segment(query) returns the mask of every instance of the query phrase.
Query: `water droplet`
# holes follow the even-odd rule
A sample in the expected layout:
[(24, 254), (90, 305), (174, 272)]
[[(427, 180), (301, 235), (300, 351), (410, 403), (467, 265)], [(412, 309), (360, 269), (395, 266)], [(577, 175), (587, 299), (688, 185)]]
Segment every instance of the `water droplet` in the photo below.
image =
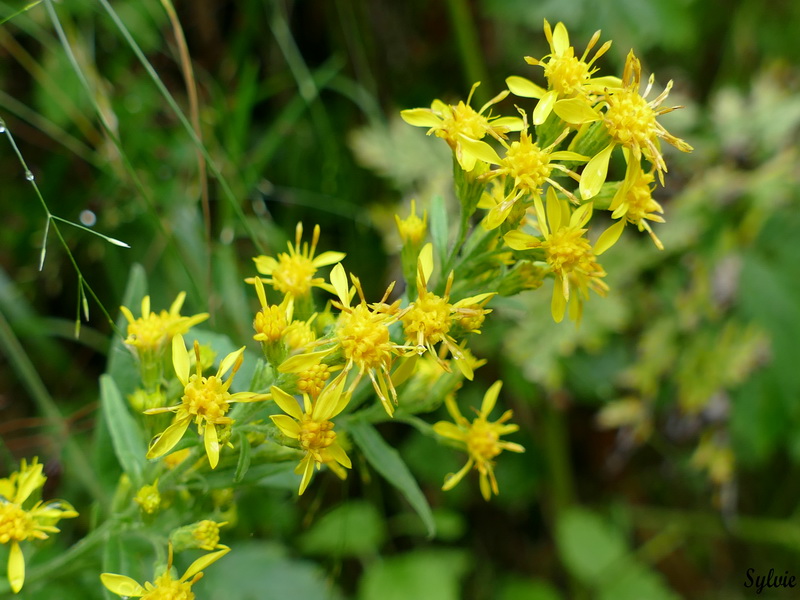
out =
[(95, 213), (92, 211), (87, 209), (82, 211), (79, 216), (80, 222), (85, 226), (90, 227), (96, 224), (97, 219)]
[(1, 119), (0, 122), (0, 133), (4, 133), (6, 132), (6, 128), (5, 124)]
[(35, 178), (33, 174), (30, 170), (26, 170), (25, 173), (25, 178), (29, 181), (34, 181)]

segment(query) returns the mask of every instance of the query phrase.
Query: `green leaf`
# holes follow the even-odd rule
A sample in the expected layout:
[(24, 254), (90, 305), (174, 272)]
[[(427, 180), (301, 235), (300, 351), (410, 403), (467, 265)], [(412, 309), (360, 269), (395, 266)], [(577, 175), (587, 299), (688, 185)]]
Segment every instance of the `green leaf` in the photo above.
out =
[[(128, 395), (134, 392), (138, 386), (140, 381), (139, 367), (133, 353), (126, 347), (123, 341), (127, 328), (127, 321), (120, 311), (116, 325), (122, 335), (115, 335), (110, 348), (107, 367), (107, 372), (113, 379), (123, 395)], [(140, 264), (134, 264), (131, 268), (122, 301), (122, 305), (128, 307), (135, 316), (139, 314), (142, 299), (147, 293), (147, 285), (145, 269)]]
[(466, 551), (453, 549), (440, 550), (424, 549), (374, 562), (366, 572), (360, 583), (358, 600), (405, 600), (411, 598), (423, 598), (427, 600), (456, 600), (461, 597), (459, 582), (469, 567), (469, 559)]
[(447, 211), (444, 197), (437, 195), (431, 199), (430, 216), (430, 230), (431, 238), (439, 260), (439, 265), (444, 265), (447, 259), (448, 231)]
[(561, 559), (568, 570), (578, 579), (587, 585), (600, 584), (608, 568), (627, 555), (626, 543), (620, 533), (612, 529), (602, 518), (584, 509), (574, 508), (566, 511), (559, 518), (556, 529), (556, 538)]
[(101, 410), (110, 433), (113, 448), (121, 466), (131, 479), (135, 487), (143, 485), (143, 472), (145, 468), (147, 447), (138, 424), (129, 411), (127, 403), (123, 398), (113, 378), (107, 374), (100, 376)]
[(386, 479), (404, 495), (425, 524), (429, 538), (433, 537), (436, 531), (435, 524), (431, 509), (416, 481), (396, 450), (387, 444), (371, 424), (361, 421), (351, 421), (348, 430), (370, 464)]
[(235, 473), (233, 479), (234, 483), (239, 483), (247, 472), (249, 470), (251, 457), (251, 446), (246, 434), (240, 432), (237, 445), (239, 448), (239, 457)]
[(386, 538), (386, 530), (383, 518), (372, 504), (362, 500), (356, 500), (337, 506), (317, 521), (299, 540), (301, 549), (308, 554), (337, 557), (362, 557), (377, 554)]

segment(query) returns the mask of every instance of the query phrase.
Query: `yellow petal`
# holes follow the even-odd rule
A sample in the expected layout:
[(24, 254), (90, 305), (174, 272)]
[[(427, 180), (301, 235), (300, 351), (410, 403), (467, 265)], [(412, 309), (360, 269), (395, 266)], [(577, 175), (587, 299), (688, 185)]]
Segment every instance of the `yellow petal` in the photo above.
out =
[(346, 257), (346, 253), (331, 251), (327, 251), (315, 257), (312, 262), (313, 266), (317, 268), (334, 264), (341, 261)]
[(20, 547), (18, 541), (13, 541), (10, 548), (8, 562), (8, 579), (11, 587), (14, 593), (18, 593), (23, 587), (25, 575), (25, 567), (24, 558)]
[(485, 418), (491, 413), (496, 403), (502, 385), (502, 381), (498, 380), (487, 391), (484, 396), (481, 406), (480, 414)]
[(576, 209), (572, 214), (569, 221), (569, 227), (581, 229), (590, 219), (593, 211), (593, 202), (587, 202)]
[(532, 115), (534, 125), (541, 125), (547, 118), (550, 114), (557, 99), (557, 92), (553, 90), (550, 90), (543, 95), (537, 104)]
[(123, 314), (128, 322), (131, 323), (135, 321), (135, 319), (132, 314), (130, 310), (126, 307), (121, 305), (120, 309)]
[(298, 373), (306, 370), (315, 365), (319, 364), (322, 359), (333, 351), (333, 348), (325, 350), (314, 352), (297, 354), (285, 360), (278, 368), (279, 373)]
[(278, 261), (274, 258), (269, 256), (261, 255), (253, 259), (255, 263), (257, 269), (259, 273), (266, 275), (272, 275), (274, 270), (278, 265)]
[(124, 597), (139, 597), (147, 593), (146, 589), (134, 580), (129, 577), (121, 575), (109, 573), (104, 573), (100, 575), (101, 583), (111, 592)]
[(552, 41), (553, 45), (552, 48), (555, 54), (560, 56), (565, 54), (568, 50), (570, 46), (568, 33), (566, 28), (561, 21), (554, 27)]
[(287, 415), (271, 415), (270, 418), (281, 431), (285, 435), (290, 438), (295, 439), (299, 438), (300, 427), (296, 420)]
[(146, 458), (151, 459), (160, 457), (170, 451), (182, 438), (191, 421), (191, 415), (175, 422), (166, 429), (151, 445), (147, 453)]
[(225, 555), (230, 552), (230, 548), (225, 545), (222, 549), (205, 555), (195, 560), (188, 568), (180, 579), (181, 582), (185, 582), (193, 577), (198, 573), (202, 571)]
[(553, 194), (548, 193), (547, 197), (546, 208), (548, 226), (551, 232), (556, 232), (562, 227), (562, 214), (561, 201), (559, 200), (554, 192)]
[(189, 379), (189, 370), (190, 362), (188, 353), (186, 349), (184, 340), (181, 335), (174, 335), (172, 342), (172, 351), (173, 365), (177, 376), (182, 385), (186, 386)]
[(521, 251), (530, 249), (532, 243), (538, 241), (535, 237), (517, 230), (505, 234), (504, 239), (505, 243), (510, 247), (515, 250)]
[(298, 421), (302, 419), (303, 414), (298, 403), (295, 398), (279, 388), (272, 385), (271, 390), (272, 398), (284, 412), (293, 417)]
[(221, 362), (217, 373), (217, 377), (220, 378), (222, 377), (232, 368), (242, 355), (246, 347), (241, 347), (241, 348), (227, 355)]
[(433, 247), (431, 243), (427, 243), (421, 250), (418, 259), (418, 266), (422, 273), (425, 283), (429, 282), (434, 267), (433, 254)]
[(409, 109), (401, 111), (400, 115), (403, 120), (412, 126), (425, 127), (438, 127), (442, 123), (441, 119), (434, 114), (430, 109), (418, 108), (414, 109)]
[(302, 495), (306, 489), (310, 481), (315, 463), (313, 459), (309, 453), (306, 456), (300, 464), (302, 467), (302, 478), (298, 494)]
[(522, 131), (525, 127), (524, 121), (518, 117), (500, 117), (492, 120), (490, 124), (492, 128), (496, 129), (501, 128), (511, 132)]
[(474, 376), (474, 372), (467, 359), (455, 357), (454, 358), (455, 363), (459, 370), (462, 374), (467, 380), (472, 381)]
[(392, 383), (396, 387), (405, 382), (415, 371), (416, 365), (419, 355), (415, 353), (411, 356), (400, 360), (400, 365), (391, 376)]
[(215, 425), (207, 422), (204, 433), (204, 445), (209, 461), (211, 468), (215, 469), (218, 464), (220, 450), (219, 441)]
[(465, 437), (465, 433), (454, 424), (447, 421), (441, 421), (434, 424), (433, 427), (434, 432), (443, 437), (460, 441), (464, 441)]
[(564, 161), (587, 162), (590, 158), (575, 152), (567, 151), (558, 151), (550, 153), (550, 162), (558, 160)]
[(464, 151), (470, 154), (478, 159), (488, 163), (499, 165), (501, 160), (493, 148), (485, 142), (471, 139), (461, 134), (459, 137), (459, 143)]
[(441, 490), (447, 491), (451, 489), (460, 482), (473, 465), (473, 460), (471, 457), (464, 466), (458, 472), (454, 474), (450, 474), (446, 475), (444, 484)]
[(329, 455), (337, 462), (346, 468), (352, 468), (352, 464), (350, 459), (342, 447), (335, 441), (332, 445), (327, 448)]
[(506, 79), (506, 82), (508, 88), (514, 95), (529, 98), (541, 98), (546, 92), (546, 90), (540, 86), (525, 78), (517, 76), (511, 76)]
[(575, 125), (597, 121), (600, 117), (598, 113), (591, 107), (587, 101), (582, 98), (571, 98), (557, 101), (553, 106), (553, 110), (557, 116), (567, 123)]
[(594, 251), (597, 256), (602, 254), (617, 242), (625, 226), (625, 220), (623, 219), (613, 224), (602, 233), (595, 244)]
[(182, 307), (185, 300), (186, 294), (184, 291), (181, 291), (171, 305), (169, 311), (171, 315), (175, 316), (179, 315)]
[(142, 317), (147, 319), (150, 313), (150, 299), (149, 294), (143, 297), (141, 306), (142, 312)]
[(554, 282), (554, 287), (551, 302), (551, 313), (553, 318), (556, 323), (560, 323), (563, 319), (566, 305), (566, 300), (563, 294), (563, 286), (561, 277), (557, 276)]
[[(542, 200), (540, 195), (536, 195), (534, 198), (534, 203), (537, 220), (537, 226), (539, 230), (545, 238), (549, 238), (551, 229), (548, 226), (547, 219)], [(557, 196), (554, 188), (550, 187), (547, 191), (547, 195), (548, 203), (553, 202), (557, 202)]]
[(508, 198), (491, 209), (485, 218), (483, 224), (486, 230), (491, 230), (495, 229), (503, 223), (513, 208), (518, 195)]
[(595, 196), (600, 190), (606, 179), (607, 175), (609, 161), (614, 145), (610, 144), (590, 160), (582, 172), (579, 186), (582, 199), (587, 200)]
[(349, 297), (349, 287), (345, 270), (341, 263), (338, 263), (332, 270), (330, 274), (330, 280), (342, 305), (346, 307), (350, 306)]

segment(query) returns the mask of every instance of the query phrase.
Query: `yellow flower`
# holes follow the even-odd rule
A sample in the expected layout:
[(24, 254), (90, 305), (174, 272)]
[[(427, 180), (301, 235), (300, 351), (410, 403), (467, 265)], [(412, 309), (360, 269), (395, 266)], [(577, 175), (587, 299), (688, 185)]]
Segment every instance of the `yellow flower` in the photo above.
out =
[(735, 468), (735, 456), (729, 444), (721, 441), (710, 432), (706, 432), (702, 437), (691, 459), (691, 465), (698, 470), (705, 470), (713, 483), (717, 485), (726, 484), (732, 480)]
[(405, 219), (401, 219), (399, 215), (395, 215), (395, 219), (401, 239), (406, 244), (419, 247), (424, 239), (427, 232), (427, 211), (423, 211), (422, 219), (415, 212), (416, 207), (414, 198), (411, 201), (411, 214)]
[(331, 420), (345, 408), (350, 398), (350, 393), (344, 391), (346, 373), (343, 372), (326, 387), (314, 402), (307, 394), (303, 394), (303, 411), (294, 397), (275, 386), (271, 387), (272, 398), (286, 414), (282, 415), (274, 415), (270, 417), (283, 434), (290, 438), (297, 440), (301, 448), (306, 454), (294, 471), (302, 476), (298, 494), (303, 494), (309, 484), (315, 465), (318, 470), (323, 463), (335, 468), (337, 464), (348, 469), (352, 466), (349, 457), (336, 440), (336, 434), (333, 430), (334, 424)]
[(161, 496), (158, 487), (158, 479), (151, 485), (145, 485), (139, 490), (133, 500), (140, 506), (142, 511), (147, 514), (153, 514), (158, 510), (161, 504)]
[(390, 306), (385, 304), (394, 284), (390, 285), (380, 302), (371, 306), (367, 304), (358, 278), (352, 277), (353, 284), (360, 297), (360, 303), (351, 306), (352, 291), (347, 282), (347, 276), (341, 264), (337, 264), (331, 271), (331, 283), (339, 299), (334, 305), (341, 310), (334, 333), (336, 348), (340, 348), (346, 361), (343, 372), (344, 375), (354, 369), (358, 369), (358, 376), (351, 385), (349, 392), (353, 390), (364, 374), (368, 374), (373, 384), (374, 389), (386, 411), (391, 416), (394, 411), (393, 403), (397, 402), (397, 394), (390, 376), (393, 357), (408, 348), (394, 343), (390, 338), (389, 326), (397, 321), (396, 303)]
[(210, 552), (216, 550), (221, 549), (227, 546), (220, 544), (220, 528), (228, 524), (227, 522), (217, 522), (210, 520), (202, 520), (179, 528), (173, 531), (170, 535), (170, 541), (173, 547), (176, 552), (181, 552), (187, 549), (202, 549)]
[(128, 576), (109, 573), (100, 574), (101, 583), (110, 591), (124, 598), (135, 597), (140, 597), (144, 600), (194, 600), (195, 596), (191, 588), (203, 575), (202, 571), (215, 562), (230, 551), (229, 547), (223, 545), (221, 550), (207, 554), (194, 561), (179, 579), (173, 579), (171, 573), (173, 558), (173, 549), (170, 543), (166, 569), (156, 577), (154, 583), (146, 582), (143, 586)]
[(10, 544), (8, 563), (8, 579), (13, 593), (18, 593), (23, 587), (25, 575), (25, 565), (20, 542), (37, 539), (47, 539), (49, 533), (55, 533), (60, 530), (54, 526), (61, 518), (74, 518), (79, 514), (64, 500), (52, 500), (47, 502), (37, 501), (27, 509), (23, 507), (33, 493), (44, 485), (46, 478), (42, 472), (43, 465), (35, 457), (29, 466), (23, 458), (19, 471), (14, 472), (7, 478), (0, 479), (0, 544)]
[(611, 45), (610, 40), (604, 43), (587, 63), (588, 54), (600, 38), (600, 30), (595, 32), (580, 59), (575, 56), (575, 50), (570, 44), (566, 27), (560, 21), (552, 31), (549, 22), (544, 20), (544, 31), (552, 52), (541, 59), (525, 57), (527, 64), (542, 66), (548, 83), (547, 91), (523, 77), (511, 76), (506, 81), (511, 92), (518, 96), (540, 99), (533, 113), (533, 124), (538, 125), (544, 123), (550, 113), (554, 112), (567, 123), (582, 123), (598, 119), (599, 115), (592, 107), (595, 103), (595, 94), (602, 94), (605, 88), (619, 87), (621, 81), (616, 77), (591, 77), (598, 69), (593, 66), (594, 62), (607, 52)]
[(569, 130), (565, 129), (554, 142), (545, 148), (540, 148), (527, 132), (527, 117), (522, 112), (525, 125), (520, 134), (520, 139), (509, 144), (500, 140), (506, 151), (505, 157), (501, 159), (490, 145), (480, 141), (464, 141), (465, 146), (487, 163), (498, 165), (500, 167), (490, 173), (492, 177), (504, 176), (513, 179), (513, 186), (504, 199), (493, 207), (483, 221), (484, 227), (491, 230), (503, 223), (518, 200), (524, 196), (540, 197), (544, 184), (549, 184), (577, 202), (573, 194), (551, 177), (553, 169), (560, 171), (578, 181), (580, 177), (563, 165), (554, 161), (572, 161), (585, 162), (588, 158), (575, 152), (554, 150), (568, 134)]
[[(170, 407), (148, 409), (144, 414), (157, 414), (171, 411), (176, 413), (174, 422), (152, 442), (147, 455), (148, 459), (157, 458), (167, 453), (180, 441), (189, 425), (194, 420), (198, 427), (198, 433), (203, 436), (205, 449), (212, 469), (218, 465), (220, 447), (217, 426), (230, 426), (234, 421), (226, 415), (232, 402), (252, 402), (266, 399), (266, 396), (249, 392), (228, 393), (229, 388), (243, 360), (244, 347), (227, 355), (221, 362), (217, 373), (208, 377), (202, 376), (199, 344), (195, 340), (194, 349), (196, 357), (196, 373), (189, 376), (190, 359), (182, 336), (176, 335), (173, 339), (173, 364), (176, 374), (184, 389), (180, 404)], [(231, 376), (223, 382), (223, 377), (230, 370)]]
[(287, 294), (280, 305), (268, 305), (263, 284), (260, 278), (255, 278), (254, 282), (259, 300), (262, 308), (256, 315), (253, 324), (256, 333), (252, 339), (268, 344), (272, 344), (280, 340), (288, 325), (292, 320), (293, 304), (291, 295)]
[(180, 311), (186, 296), (185, 292), (180, 292), (171, 306), (169, 312), (162, 310), (158, 314), (150, 310), (150, 297), (146, 296), (142, 299), (140, 319), (134, 318), (132, 312), (125, 306), (119, 307), (128, 322), (126, 344), (135, 348), (140, 351), (159, 351), (169, 343), (174, 335), (187, 333), (191, 327), (209, 318), (207, 313), (202, 313), (189, 317), (180, 315)]
[(623, 73), (622, 88), (610, 90), (605, 94), (604, 100), (607, 106), (603, 119), (604, 126), (611, 138), (610, 143), (588, 162), (582, 176), (580, 186), (581, 195), (585, 199), (593, 197), (599, 190), (606, 178), (610, 156), (614, 148), (619, 146), (630, 150), (632, 156), (625, 156), (628, 161), (640, 161), (642, 156), (655, 166), (660, 181), (663, 186), (663, 173), (668, 170), (660, 150), (659, 137), (683, 152), (690, 152), (694, 149), (684, 141), (672, 135), (657, 121), (658, 117), (681, 107), (661, 107), (674, 83), (669, 81), (662, 93), (648, 103), (646, 99), (650, 92), (654, 83), (654, 74), (650, 76), (648, 83), (643, 94), (639, 93), (641, 78), (641, 67), (640, 62), (631, 51), (627, 57)]
[(659, 239), (652, 230), (647, 220), (664, 223), (662, 206), (652, 196), (654, 181), (654, 176), (652, 172), (645, 173), (642, 169), (639, 161), (628, 161), (626, 176), (612, 200), (608, 209), (613, 211), (611, 217), (620, 220), (611, 226), (599, 237), (595, 247), (595, 254), (600, 255), (612, 246), (619, 238), (627, 222), (636, 225), (640, 231), (647, 231), (659, 251), (664, 249), (663, 245)]
[[(279, 253), (277, 259), (263, 255), (254, 258), (257, 270), (269, 278), (261, 278), (264, 282), (272, 285), (274, 289), (295, 299), (309, 295), (312, 287), (319, 287), (332, 292), (330, 286), (321, 278), (314, 276), (319, 268), (337, 263), (345, 257), (345, 253), (330, 251), (315, 256), (316, 249), (320, 234), (320, 229), (318, 225), (314, 227), (311, 246), (306, 243), (301, 246), (301, 242), (303, 230), (302, 223), (298, 223), (296, 227), (295, 245), (288, 243), (288, 253)], [(256, 278), (247, 278), (247, 283), (253, 283)]]
[(446, 491), (451, 489), (461, 481), (466, 473), (473, 467), (480, 472), (480, 488), (484, 499), (488, 501), (492, 494), (500, 494), (494, 472), (494, 459), (504, 450), (516, 452), (524, 452), (524, 448), (518, 444), (500, 440), (501, 436), (517, 431), (519, 427), (513, 424), (505, 424), (512, 416), (512, 410), (507, 410), (496, 422), (489, 422), (488, 418), (494, 407), (502, 385), (502, 381), (497, 381), (487, 391), (484, 397), (477, 417), (470, 423), (461, 413), (452, 395), (448, 395), (445, 400), (448, 411), (456, 424), (445, 421), (436, 422), (433, 429), (438, 435), (462, 443), (469, 454), (468, 461), (462, 469), (456, 473), (447, 475), (442, 489)]
[(504, 138), (507, 132), (520, 130), (523, 126), (522, 121), (515, 117), (496, 117), (484, 112), (492, 106), (505, 98), (508, 94), (507, 90), (499, 94), (485, 104), (477, 112), (469, 106), (473, 94), (480, 82), (472, 86), (466, 104), (462, 100), (456, 105), (447, 105), (438, 99), (433, 102), (430, 109), (410, 109), (401, 111), (401, 117), (412, 126), (429, 127), (427, 135), (433, 134), (444, 139), (452, 149), (459, 164), (464, 171), (472, 171), (479, 156), (474, 155), (463, 143), (464, 139), (473, 140), (480, 140), (488, 134), (498, 139)]
[[(464, 358), (462, 350), (449, 332), (454, 325), (466, 332), (478, 332), (485, 314), (492, 311), (482, 308), (495, 293), (486, 293), (463, 299), (451, 305), (449, 296), (453, 281), (453, 272), (449, 275), (443, 297), (428, 291), (427, 284), (433, 270), (432, 244), (427, 244), (420, 253), (418, 264), (417, 284), (418, 296), (403, 312), (401, 317), (407, 344), (411, 346), (416, 345), (417, 353), (422, 354), (427, 349), (445, 370), (450, 370), (444, 360), (448, 351), (452, 354), (463, 375), (468, 379), (473, 379), (473, 373), (468, 362)], [(444, 348), (438, 354), (434, 346), (441, 343)]]
[(547, 195), (547, 213), (539, 197), (534, 200), (539, 230), (543, 239), (518, 231), (509, 232), (504, 238), (507, 244), (515, 250), (524, 250), (541, 248), (545, 251), (546, 261), (555, 278), (551, 309), (554, 320), (559, 323), (563, 318), (566, 306), (570, 299), (570, 287), (576, 287), (579, 293), (572, 306), (571, 315), (576, 320), (580, 317), (582, 302), (588, 295), (589, 287), (603, 296), (609, 287), (600, 279), (607, 274), (596, 261), (596, 257), (588, 240), (585, 236), (587, 229), (583, 228), (592, 216), (592, 202), (584, 204), (572, 212), (568, 203), (558, 198), (553, 188), (549, 188)]

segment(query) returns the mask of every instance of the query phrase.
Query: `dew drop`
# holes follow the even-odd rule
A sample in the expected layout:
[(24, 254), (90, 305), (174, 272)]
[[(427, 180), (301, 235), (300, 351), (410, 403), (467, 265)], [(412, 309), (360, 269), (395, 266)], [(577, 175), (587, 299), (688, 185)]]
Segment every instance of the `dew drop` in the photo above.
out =
[(0, 133), (5, 133), (6, 131), (6, 129), (4, 121), (0, 120)]
[(35, 179), (33, 174), (30, 170), (26, 170), (25, 172), (25, 176), (26, 180), (31, 181), (32, 181)]
[(92, 211), (87, 209), (82, 211), (79, 216), (80, 222), (85, 226), (90, 227), (96, 224), (97, 219), (95, 213)]

